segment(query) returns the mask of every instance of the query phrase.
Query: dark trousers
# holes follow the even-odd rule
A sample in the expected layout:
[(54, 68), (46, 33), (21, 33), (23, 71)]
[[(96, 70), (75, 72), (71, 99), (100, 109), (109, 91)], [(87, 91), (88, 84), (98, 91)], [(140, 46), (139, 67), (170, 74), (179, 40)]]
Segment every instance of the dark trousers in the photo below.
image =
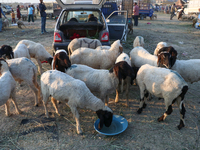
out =
[(136, 15), (138, 16), (134, 16), (134, 26), (138, 26), (138, 17), (140, 16)]
[(28, 21), (29, 23), (31, 19), (33, 23), (34, 21), (34, 19), (33, 14), (29, 14), (28, 17)]
[(46, 32), (45, 25), (46, 27), (46, 17), (41, 17), (41, 30), (42, 34), (44, 32)]
[(175, 13), (173, 12), (171, 12), (170, 20), (172, 20), (172, 19), (175, 15)]

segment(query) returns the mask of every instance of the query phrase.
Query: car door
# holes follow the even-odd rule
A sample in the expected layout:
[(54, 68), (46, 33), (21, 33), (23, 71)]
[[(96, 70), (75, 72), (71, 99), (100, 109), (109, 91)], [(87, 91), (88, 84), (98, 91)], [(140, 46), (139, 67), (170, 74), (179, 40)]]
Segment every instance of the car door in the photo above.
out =
[[(77, 8), (77, 7), (90, 9), (91, 7), (91, 9), (98, 8), (96, 9), (101, 9), (102, 5), (104, 4), (106, 0), (84, 0), (86, 1), (80, 0), (56, 0), (57, 2), (63, 9), (68, 8)], [(77, 5), (74, 5), (75, 4)]]
[(107, 24), (108, 26), (110, 39), (113, 40), (121, 39), (119, 40), (123, 41), (126, 41), (128, 30), (128, 26), (127, 17), (128, 19), (127, 11), (125, 10), (121, 10), (123, 11), (115, 11), (110, 14), (106, 19)]

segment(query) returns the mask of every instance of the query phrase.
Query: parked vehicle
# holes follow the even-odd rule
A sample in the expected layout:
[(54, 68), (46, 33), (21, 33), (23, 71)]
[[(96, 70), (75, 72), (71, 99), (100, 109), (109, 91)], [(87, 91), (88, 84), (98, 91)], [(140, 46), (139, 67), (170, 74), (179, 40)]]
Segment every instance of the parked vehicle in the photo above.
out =
[[(152, 4), (151, 5), (150, 0), (138, 0), (139, 12), (139, 16), (141, 20), (142, 20), (147, 17), (151, 17), (150, 18), (152, 17), (154, 12), (154, 8)], [(133, 12), (133, 16), (134, 18), (134, 14)]]
[(191, 15), (196, 14), (196, 15), (200, 12), (198, 10), (200, 7), (200, 1), (198, 0), (190, 0), (188, 4), (187, 2), (184, 6), (185, 10), (184, 8), (184, 13), (187, 15)]
[[(54, 52), (59, 49), (65, 49), (68, 53), (68, 46), (72, 39), (81, 37), (85, 37), (98, 39), (101, 41), (102, 45), (110, 45), (110, 35), (109, 26), (111, 26), (119, 31), (119, 23), (117, 23), (113, 24), (112, 22), (112, 18), (111, 18), (106, 21), (104, 15), (101, 10), (102, 6), (106, 0), (93, 0), (91, 5), (87, 3), (87, 4), (83, 2), (82, 4), (78, 3), (76, 4), (75, 5), (73, 0), (56, 0), (58, 3), (63, 9), (58, 17), (54, 32), (54, 39), (53, 44)], [(120, 13), (116, 12), (117, 13), (119, 18), (123, 18), (122, 15), (125, 16), (124, 13)], [(94, 20), (90, 21), (91, 20), (87, 17), (91, 14), (93, 14)], [(121, 26), (123, 23), (125, 27), (126, 21), (121, 22), (120, 26)], [(120, 35), (122, 36), (117, 38), (120, 39), (126, 35)], [(120, 27), (120, 31), (125, 29)], [(123, 20), (125, 19), (120, 19)]]
[(5, 14), (10, 14), (12, 10), (12, 8), (8, 5), (2, 5), (2, 9)]
[(110, 2), (108, 1), (104, 3), (101, 9), (101, 10), (106, 18), (107, 17), (114, 11), (117, 11), (118, 10), (117, 3), (115, 2)]
[(59, 15), (62, 10), (62, 9), (58, 4), (57, 2), (44, 2), (47, 9), (46, 10), (47, 18), (53, 19), (51, 18), (55, 17), (59, 16)]

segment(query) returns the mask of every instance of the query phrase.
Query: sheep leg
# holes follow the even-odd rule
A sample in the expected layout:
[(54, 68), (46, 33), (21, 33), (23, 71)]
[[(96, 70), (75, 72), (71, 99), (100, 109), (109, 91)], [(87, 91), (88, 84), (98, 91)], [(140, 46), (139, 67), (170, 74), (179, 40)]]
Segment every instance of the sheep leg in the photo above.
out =
[[(147, 91), (145, 90), (140, 90), (141, 99), (140, 100), (140, 104), (139, 108), (137, 112), (139, 114), (142, 112), (143, 108), (146, 108), (146, 103), (145, 103), (148, 96), (149, 95)], [(143, 95), (144, 95), (144, 96), (143, 97)]]
[(119, 86), (116, 90), (116, 92), (115, 103), (118, 103), (119, 101)]
[(55, 109), (57, 114), (60, 116), (61, 116), (58, 110), (57, 100), (56, 99), (52, 97), (51, 100)]
[(105, 105), (107, 105), (108, 107), (109, 98), (108, 94), (107, 96), (106, 94), (105, 101)]
[(17, 102), (16, 104), (15, 92), (12, 92), (11, 99), (12, 97), (12, 103), (14, 104), (15, 108), (15, 109), (18, 115), (19, 114), (23, 112), (18, 108)]
[(162, 116), (157, 119), (159, 122), (162, 121), (164, 121), (168, 115), (170, 115), (173, 111), (172, 107), (172, 103), (169, 103), (169, 100), (165, 100), (166, 111)]
[(177, 126), (179, 130), (183, 127), (185, 126), (185, 122), (184, 117), (185, 119), (185, 114), (186, 110), (184, 106), (183, 99), (182, 101), (180, 97), (178, 97), (177, 101), (178, 107), (179, 105), (180, 117), (180, 122), (178, 126)]
[[(38, 107), (39, 103), (38, 100), (38, 96), (41, 100), (40, 95), (40, 89), (39, 91), (31, 81), (29, 84), (28, 82), (29, 86), (34, 93), (35, 97), (35, 102), (34, 106)], [(38, 86), (39, 86), (39, 85), (38, 84)]]
[(38, 67), (39, 73), (42, 74), (43, 72), (42, 65), (39, 59), (36, 58), (36, 60), (39, 66)]
[(122, 80), (122, 82), (120, 86), (121, 86), (121, 93), (123, 93), (124, 80)]
[(37, 93), (38, 101), (39, 105), (42, 101), (40, 100), (42, 99), (41, 96), (41, 90), (39, 85), (37, 81), (37, 80), (36, 78), (34, 84), (38, 91)]
[(79, 119), (79, 115), (78, 111), (76, 107), (70, 106), (70, 103), (69, 105), (71, 110), (75, 118), (76, 124), (77, 133), (80, 134), (82, 134), (82, 131), (80, 125)]
[(45, 114), (48, 119), (49, 117), (49, 116), (47, 108), (48, 101), (48, 97), (43, 95), (43, 103), (45, 111)]
[(7, 101), (5, 105), (5, 110), (6, 116), (11, 116), (9, 104), (9, 101)]
[(129, 94), (130, 84), (131, 78), (129, 77), (127, 77), (126, 82), (126, 93), (125, 91), (126, 99), (126, 104), (128, 108), (129, 106), (129, 101), (128, 97), (129, 99)]

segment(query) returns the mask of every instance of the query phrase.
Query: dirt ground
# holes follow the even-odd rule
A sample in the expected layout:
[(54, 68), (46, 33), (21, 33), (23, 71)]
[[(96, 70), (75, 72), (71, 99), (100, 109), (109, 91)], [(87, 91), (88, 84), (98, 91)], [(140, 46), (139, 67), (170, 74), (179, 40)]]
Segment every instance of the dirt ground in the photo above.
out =
[[(120, 102), (115, 105), (114, 103), (109, 104), (115, 115), (121, 115), (127, 119), (128, 123), (128, 128), (121, 134), (114, 136), (104, 136), (95, 131), (94, 124), (97, 118), (96, 113), (90, 110), (79, 109), (81, 125), (84, 134), (79, 136), (76, 132), (75, 121), (69, 108), (64, 104), (60, 104), (59, 108), (64, 116), (60, 117), (56, 114), (51, 102), (48, 103), (51, 119), (46, 119), (44, 115), (44, 108), (42, 105), (38, 107), (34, 107), (34, 95), (26, 83), (22, 83), (22, 86), (17, 85), (17, 102), (23, 113), (19, 115), (16, 114), (12, 104), (10, 106), (13, 113), (12, 117), (5, 117), (5, 107), (0, 105), (0, 150), (9, 149), (57, 149), (82, 149), (87, 150), (91, 149), (104, 150), (118, 150), (122, 149), (137, 150), (195, 150), (200, 149), (199, 137), (200, 119), (200, 93), (198, 89), (200, 89), (200, 82), (189, 84), (189, 89), (185, 97), (186, 114), (185, 118), (186, 126), (179, 131), (176, 126), (179, 124), (180, 117), (178, 108), (176, 104), (173, 107), (173, 113), (163, 122), (157, 122), (157, 118), (161, 116), (165, 111), (165, 106), (163, 100), (159, 100), (155, 97), (150, 101), (148, 101), (146, 109), (139, 116), (136, 112), (139, 106), (139, 90), (137, 86), (132, 86), (130, 92), (129, 97), (130, 107), (127, 109), (125, 99), (120, 99)], [(199, 42), (200, 34), (200, 30), (194, 29), (191, 22), (187, 21), (178, 21), (176, 17), (170, 20), (170, 15), (158, 13), (158, 18), (154, 20), (144, 19), (146, 20), (139, 20), (139, 26), (134, 28), (133, 35), (128, 35), (127, 41), (123, 43), (124, 50), (127, 54), (132, 50), (133, 41), (137, 35), (143, 36), (145, 40), (145, 47), (149, 52), (153, 53), (157, 43), (163, 41), (174, 47), (178, 52), (178, 59), (196, 59), (200, 58), (200, 46)], [(14, 48), (20, 40), (25, 39), (31, 40), (43, 44), (48, 52), (52, 53), (53, 32), (55, 24), (55, 20), (47, 20), (47, 30), (49, 33), (42, 35), (40, 33), (40, 19), (38, 18), (32, 26), (25, 22), (26, 28), (18, 30), (17, 26), (11, 26), (0, 33), (0, 45), (9, 45)], [(46, 70), (51, 69), (47, 63), (42, 66)], [(110, 96), (110, 101), (114, 101), (115, 93)], [(38, 73), (38, 83), (40, 78)]]

